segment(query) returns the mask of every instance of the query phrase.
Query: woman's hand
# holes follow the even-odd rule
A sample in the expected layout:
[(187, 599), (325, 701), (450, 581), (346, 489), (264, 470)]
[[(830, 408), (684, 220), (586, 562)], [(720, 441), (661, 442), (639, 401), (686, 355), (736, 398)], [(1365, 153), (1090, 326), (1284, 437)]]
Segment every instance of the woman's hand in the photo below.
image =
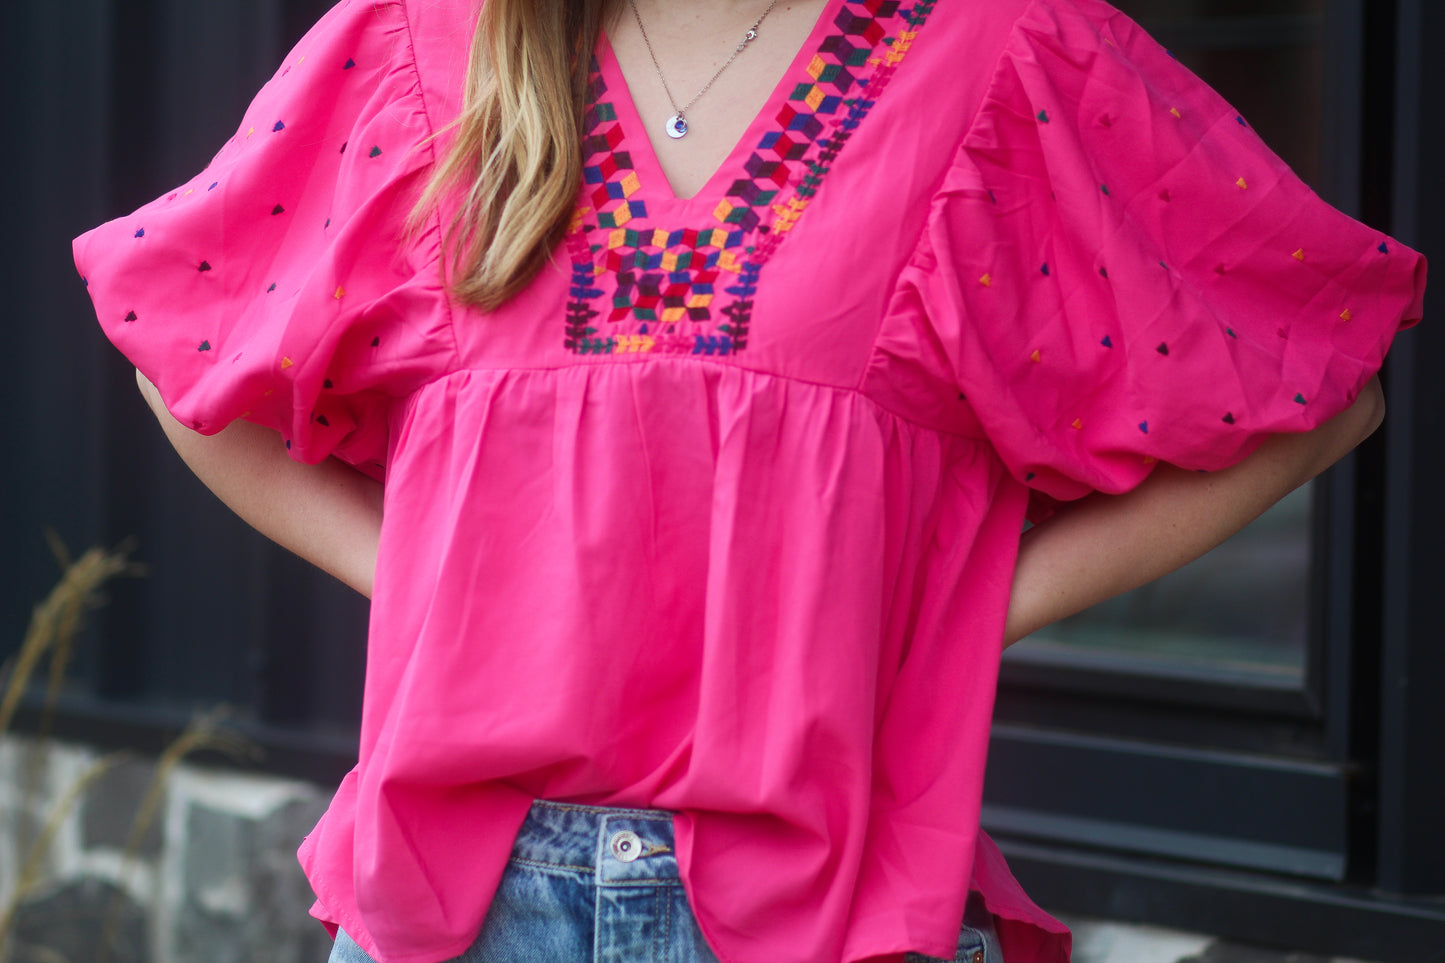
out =
[(1384, 418), (1384, 400), (1378, 379), (1372, 379), (1349, 409), (1309, 433), (1271, 435), (1253, 454), (1228, 470), (1204, 474), (1161, 464), (1141, 486), (1121, 496), (1092, 495), (1069, 505), (1023, 535), (1007, 621), (1006, 646), (1047, 625), (1178, 569), (1226, 540), (1291, 491), (1318, 475), (1371, 434)]
[(143, 394), (175, 449), (203, 483), (240, 517), (264, 535), (370, 598), (372, 589), (382, 517), (382, 485), (333, 458), (313, 467), (291, 460), (275, 430), (239, 420), (212, 436), (204, 436), (180, 424), (166, 409), (155, 386), (137, 370), (137, 380)]

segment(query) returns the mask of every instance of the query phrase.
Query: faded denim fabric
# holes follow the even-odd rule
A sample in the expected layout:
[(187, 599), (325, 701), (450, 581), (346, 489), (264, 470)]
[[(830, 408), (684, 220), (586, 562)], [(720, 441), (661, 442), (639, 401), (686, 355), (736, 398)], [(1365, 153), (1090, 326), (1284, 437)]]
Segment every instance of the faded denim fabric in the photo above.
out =
[[(537, 800), (517, 836), (510, 859), (477, 941), (452, 963), (719, 963), (702, 936), (683, 889), (674, 853), (672, 814), (666, 811), (583, 806)], [(1003, 963), (991, 917), (978, 895), (972, 893), (955, 960), (959, 963)], [(339, 932), (328, 963), (375, 963), (344, 931)], [(908, 963), (924, 963), (934, 958), (909, 953)]]

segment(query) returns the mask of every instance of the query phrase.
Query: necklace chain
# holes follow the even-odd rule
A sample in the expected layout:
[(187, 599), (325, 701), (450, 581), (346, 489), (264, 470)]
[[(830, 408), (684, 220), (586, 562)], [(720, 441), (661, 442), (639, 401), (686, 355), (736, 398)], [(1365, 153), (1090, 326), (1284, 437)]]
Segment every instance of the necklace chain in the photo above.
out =
[(637, 7), (636, 0), (629, 0), (630, 7), (645, 45), (668, 100), (675, 114), (667, 120), (666, 130), (669, 136), (675, 139), (684, 136), (688, 130), (686, 114), (712, 87), (718, 79), (758, 35), (759, 27), (777, 4), (779, 0), (772, 0), (764, 11), (751, 25), (733, 51), (731, 55), (698, 92), (684, 106), (680, 108), (667, 82)]

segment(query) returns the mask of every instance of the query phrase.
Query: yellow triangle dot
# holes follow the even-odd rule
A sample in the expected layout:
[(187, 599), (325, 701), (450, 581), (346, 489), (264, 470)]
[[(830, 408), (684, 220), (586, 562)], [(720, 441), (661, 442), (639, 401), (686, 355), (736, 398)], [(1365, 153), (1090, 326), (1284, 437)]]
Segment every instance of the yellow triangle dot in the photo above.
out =
[(1241, 176), (1236, 182), (1236, 186), (1237, 186), (1242, 190), (1247, 190), (1248, 186), (1245, 178)]
[(1352, 320), (1352, 314), (1351, 309), (1347, 308), (1339, 315), (1342, 320), (1348, 321)]
[(248, 138), (254, 134), (256, 128), (252, 127), (248, 129), (246, 136), (249, 137)]
[(1071, 427), (1076, 430), (1081, 429), (1083, 426), (1082, 420), (1077, 418), (1072, 422)]
[(339, 286), (334, 294), (334, 298), (339, 300), (345, 296), (345, 292), (343, 287)]
[(1296, 260), (1303, 261), (1305, 258), (1305, 253), (1302, 248), (1294, 252), (1293, 256)]
[(987, 287), (991, 285), (991, 276), (986, 273), (979, 279), (981, 284)]
[(288, 369), (294, 365), (294, 362), (288, 357), (283, 357), (280, 366), (282, 370)]
[(1032, 353), (1030, 357), (1033, 363), (1039, 363), (1041, 360), (1041, 354), (1040, 350), (1036, 349)]
[(1182, 114), (1177, 107), (1170, 107), (1170, 113), (1177, 118), (1182, 118)]

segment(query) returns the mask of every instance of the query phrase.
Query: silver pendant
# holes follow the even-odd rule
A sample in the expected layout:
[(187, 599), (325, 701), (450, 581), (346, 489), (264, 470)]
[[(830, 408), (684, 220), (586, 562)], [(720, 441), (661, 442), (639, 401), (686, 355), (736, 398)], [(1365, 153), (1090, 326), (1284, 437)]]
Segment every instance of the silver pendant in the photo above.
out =
[(688, 126), (687, 122), (681, 114), (672, 116), (667, 120), (665, 129), (668, 136), (673, 139), (679, 139), (685, 136), (688, 132)]

